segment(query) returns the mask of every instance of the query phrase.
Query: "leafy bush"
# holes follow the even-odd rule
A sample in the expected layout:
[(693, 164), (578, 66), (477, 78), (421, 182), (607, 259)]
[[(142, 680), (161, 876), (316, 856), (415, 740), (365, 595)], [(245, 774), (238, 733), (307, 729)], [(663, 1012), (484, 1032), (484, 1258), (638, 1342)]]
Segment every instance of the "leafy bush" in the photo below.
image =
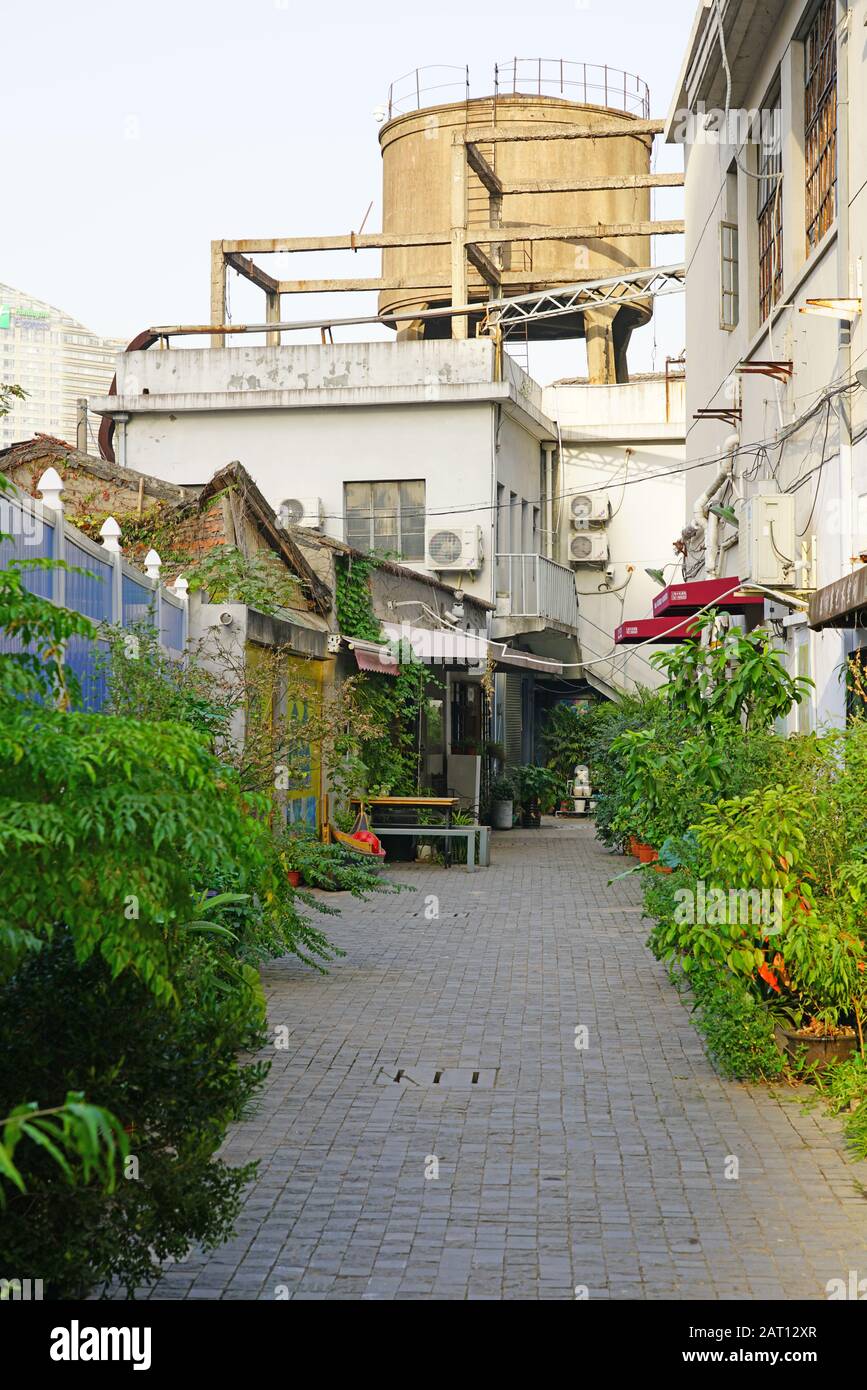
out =
[(58, 931), (50, 945), (32, 956), (0, 988), (0, 1047), (4, 1056), (0, 1107), (12, 1105), (19, 1095), (37, 1094), (47, 1103), (59, 1103), (70, 1089), (83, 1086), (114, 1114), (126, 1131), (129, 1154), (109, 1196), (83, 1173), (71, 1184), (59, 1181), (56, 1163), (43, 1148), (29, 1155), (25, 1194), (13, 1190), (0, 1223), (0, 1273), (7, 1278), (26, 1270), (39, 1274), (55, 1298), (82, 1298), (96, 1287), (117, 1279), (131, 1291), (157, 1277), (160, 1260), (184, 1258), (192, 1241), (211, 1247), (228, 1238), (253, 1166), (234, 1168), (213, 1157), (229, 1123), (240, 1117), (265, 1076), (266, 1064), (239, 1065), (239, 1050), (263, 1045), (264, 1001), (256, 972), (248, 968), (232, 989), (223, 980), (214, 948), (200, 938), (189, 938), (175, 976), (181, 1007), (160, 1002), (134, 972), (124, 971), (118, 978), (97, 955), (80, 964), (71, 934)]
[(846, 1137), (854, 1156), (860, 1159), (867, 1159), (867, 1060), (862, 1053), (858, 1053), (824, 1069), (815, 1071), (811, 1078), (817, 1088), (819, 1097), (832, 1115), (843, 1115)]
[[(182, 1256), (191, 1240), (212, 1244), (227, 1238), (250, 1169), (234, 1171), (211, 1158), (263, 1077), (262, 1067), (238, 1067), (237, 1052), (260, 1044), (264, 1000), (253, 961), (291, 949), (314, 964), (331, 954), (327, 941), (298, 914), (267, 824), (271, 800), (243, 790), (239, 775), (213, 755), (213, 731), (199, 723), (200, 708), (182, 704), (185, 722), (73, 712), (76, 693), (62, 662), (63, 643), (70, 636), (95, 637), (93, 624), (28, 592), (24, 582), (27, 566), (14, 564), (0, 573), (0, 632), (13, 639), (0, 656), (0, 841), (6, 888), (0, 908), (0, 1040), (5, 1064), (0, 1082), (0, 1187), (6, 1204), (0, 1241), (3, 1275), (33, 1270), (62, 1296), (82, 1296), (97, 1282), (118, 1277), (133, 1286), (154, 1276), (154, 1258)], [(207, 917), (231, 909), (238, 933)], [(128, 1147), (139, 1174), (117, 1171)], [(229, 899), (205, 896), (226, 886)]]
[(202, 558), (184, 568), (191, 591), (205, 590), (211, 603), (243, 602), (264, 613), (275, 614), (298, 603), (300, 595), (299, 584), (273, 552), (264, 550), (247, 555), (235, 546), (219, 545), (209, 550)]
[(506, 802), (514, 800), (516, 792), (514, 779), (510, 772), (503, 771), (491, 780), (489, 791), (491, 801), (502, 801)]
[(550, 810), (556, 802), (560, 788), (558, 776), (550, 769), (534, 765), (522, 765), (510, 769), (510, 776), (518, 802), (525, 812), (536, 802), (543, 812)]
[(672, 709), (684, 713), (699, 725), (707, 725), (719, 716), (749, 730), (766, 729), (805, 698), (813, 682), (805, 677), (791, 677), (785, 667), (780, 654), (773, 646), (770, 633), (761, 627), (747, 633), (736, 627), (731, 628), (722, 639), (702, 645), (701, 635), (714, 627), (718, 619), (717, 611), (712, 610), (695, 620), (696, 636), (652, 657), (650, 662), (668, 675), (665, 691)]
[(594, 745), (600, 731), (610, 719), (615, 707), (602, 700), (588, 705), (558, 704), (549, 711), (541, 734), (541, 740), (547, 764), (563, 781), (571, 780), (575, 765), (589, 765)]
[(307, 887), (349, 892), (360, 899), (370, 892), (395, 892), (401, 889), (383, 877), (381, 862), (352, 852), (339, 843), (323, 844), (313, 832), (289, 827), (279, 841), (279, 852), (286, 870), (299, 870)]
[(709, 1054), (718, 1070), (729, 1079), (755, 1081), (771, 1079), (782, 1075), (786, 1069), (786, 1060), (774, 1042), (774, 1020), (768, 1009), (738, 980), (700, 972), (692, 979), (696, 1016), (696, 1027), (705, 1040)]

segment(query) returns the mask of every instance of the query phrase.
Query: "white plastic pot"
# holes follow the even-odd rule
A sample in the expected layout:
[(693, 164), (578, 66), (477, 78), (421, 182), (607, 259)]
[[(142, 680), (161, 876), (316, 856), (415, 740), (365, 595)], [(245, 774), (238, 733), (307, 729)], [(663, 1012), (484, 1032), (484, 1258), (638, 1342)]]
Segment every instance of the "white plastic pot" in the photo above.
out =
[(494, 800), (492, 804), (492, 827), (500, 830), (511, 829), (513, 821), (513, 801)]

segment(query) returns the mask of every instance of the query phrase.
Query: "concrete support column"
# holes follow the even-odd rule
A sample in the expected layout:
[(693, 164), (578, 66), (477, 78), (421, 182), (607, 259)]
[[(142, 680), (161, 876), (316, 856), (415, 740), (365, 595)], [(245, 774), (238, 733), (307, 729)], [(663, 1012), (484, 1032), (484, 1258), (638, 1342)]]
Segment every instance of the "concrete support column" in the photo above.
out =
[[(395, 337), (398, 342), (421, 341), (424, 337), (425, 321), (422, 319), (416, 319), (399, 324)], [(422, 306), (426, 309), (430, 307), (429, 303)]]
[[(280, 323), (280, 296), (279, 291), (266, 291), (266, 323)], [(279, 332), (268, 332), (266, 336), (266, 345), (270, 347), (281, 345), (281, 336)]]
[(616, 382), (616, 364), (613, 331), (613, 322), (617, 312), (617, 307), (606, 307), (584, 311), (584, 322), (587, 353), (589, 380), (591, 384), (611, 384)]
[[(210, 316), (211, 325), (223, 325), (225, 318), (226, 280), (226, 266), (223, 254), (223, 241), (212, 241), (211, 246)], [(221, 347), (225, 346), (224, 335), (211, 336), (211, 347)]]
[[(462, 137), (456, 136), (452, 145), (451, 166), (452, 179), (451, 198), (451, 302), (453, 307), (466, 305), (467, 301), (467, 262), (465, 240), (467, 225), (467, 163), (465, 146)], [(453, 339), (465, 339), (468, 335), (468, 321), (466, 316), (462, 315), (451, 319)]]
[(76, 447), (78, 451), (84, 453), (88, 453), (88, 410), (86, 398), (77, 398), (76, 433)]

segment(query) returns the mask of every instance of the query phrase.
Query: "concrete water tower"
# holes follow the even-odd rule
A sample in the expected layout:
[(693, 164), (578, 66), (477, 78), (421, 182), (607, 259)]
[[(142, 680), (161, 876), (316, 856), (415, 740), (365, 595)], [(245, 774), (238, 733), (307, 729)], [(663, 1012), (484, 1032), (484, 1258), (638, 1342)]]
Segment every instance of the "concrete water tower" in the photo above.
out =
[[(467, 69), (419, 69), (392, 84), (379, 137), (383, 163), (383, 234), (415, 242), (383, 249), (382, 279), (398, 286), (380, 293), (379, 313), (404, 314), (463, 302), (469, 304), (615, 276), (651, 266), (650, 191), (660, 177), (649, 174), (653, 133), (647, 85), (638, 77), (608, 67), (557, 60), (515, 59), (495, 67), (491, 95), (472, 97)], [(535, 321), (522, 330), (529, 340), (586, 338), (590, 379), (601, 383), (627, 380), (626, 351), (633, 328), (649, 320), (653, 305), (649, 299)], [(482, 315), (415, 320), (397, 325), (399, 338), (474, 334)]]

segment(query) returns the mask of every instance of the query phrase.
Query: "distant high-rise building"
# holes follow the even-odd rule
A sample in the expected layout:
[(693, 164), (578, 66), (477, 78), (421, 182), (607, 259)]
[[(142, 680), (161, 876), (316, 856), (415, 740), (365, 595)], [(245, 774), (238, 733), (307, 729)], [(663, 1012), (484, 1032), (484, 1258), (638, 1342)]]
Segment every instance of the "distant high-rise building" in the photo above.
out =
[[(89, 330), (63, 311), (0, 283), (0, 383), (20, 385), (27, 394), (25, 400), (17, 401), (8, 415), (0, 418), (0, 448), (43, 432), (76, 444), (77, 399), (106, 394), (114, 374), (117, 354), (127, 346), (123, 340), (103, 338)], [(96, 453), (95, 431), (99, 423), (90, 421), (88, 431), (89, 451)]]

